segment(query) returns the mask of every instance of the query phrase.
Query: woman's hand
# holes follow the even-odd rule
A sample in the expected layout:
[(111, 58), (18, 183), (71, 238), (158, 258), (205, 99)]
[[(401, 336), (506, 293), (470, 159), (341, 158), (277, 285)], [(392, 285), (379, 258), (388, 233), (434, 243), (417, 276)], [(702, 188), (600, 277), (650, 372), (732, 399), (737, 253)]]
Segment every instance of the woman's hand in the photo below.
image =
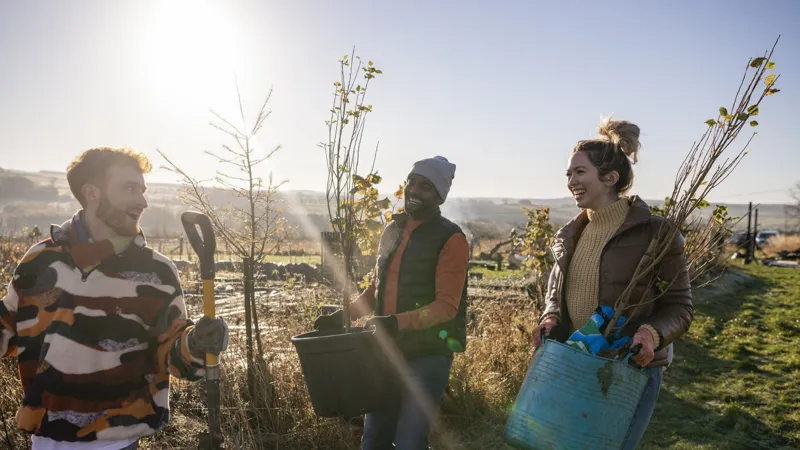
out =
[(647, 328), (640, 328), (634, 335), (632, 341), (632, 346), (641, 345), (640, 351), (635, 355), (630, 358), (641, 367), (645, 367), (654, 359), (655, 343), (653, 335)]
[(544, 330), (544, 336), (548, 336), (551, 332), (553, 328), (557, 325), (557, 318), (554, 316), (550, 316), (544, 320), (538, 327), (534, 329), (533, 333), (534, 343), (534, 347), (537, 348), (542, 345), (542, 330)]

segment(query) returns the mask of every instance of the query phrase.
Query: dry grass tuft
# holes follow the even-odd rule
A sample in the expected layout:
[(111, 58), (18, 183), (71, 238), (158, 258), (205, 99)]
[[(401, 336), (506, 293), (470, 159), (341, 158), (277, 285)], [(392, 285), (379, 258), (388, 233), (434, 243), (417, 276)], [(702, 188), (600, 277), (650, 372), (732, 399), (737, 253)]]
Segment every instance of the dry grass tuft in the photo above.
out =
[[(503, 448), (502, 437), (505, 423), (528, 367), (533, 348), (532, 332), (537, 314), (532, 303), (523, 296), (511, 296), (501, 291), (496, 299), (488, 299), (473, 305), (470, 339), (466, 353), (456, 356), (447, 395), (444, 400), (440, 428), (452, 432), (441, 434), (437, 440), (443, 448), (470, 449)], [(452, 440), (455, 435), (459, 436), (459, 441)]]
[(766, 246), (763, 249), (764, 254), (768, 256), (777, 256), (781, 251), (792, 252), (800, 250), (800, 235), (781, 235), (781, 236), (772, 238), (768, 241)]

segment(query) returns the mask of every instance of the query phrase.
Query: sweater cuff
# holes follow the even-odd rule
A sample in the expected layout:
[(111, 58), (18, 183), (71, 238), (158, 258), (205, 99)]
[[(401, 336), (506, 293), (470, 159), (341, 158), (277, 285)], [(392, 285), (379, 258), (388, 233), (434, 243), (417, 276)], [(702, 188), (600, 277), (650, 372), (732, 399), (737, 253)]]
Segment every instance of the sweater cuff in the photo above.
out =
[(398, 326), (398, 331), (403, 331), (411, 328), (412, 322), (413, 324), (413, 319), (412, 315), (415, 314), (415, 310), (393, 315), (396, 317)]
[(654, 347), (656, 350), (659, 346), (660, 342), (660, 336), (656, 329), (652, 326), (647, 324), (644, 324), (639, 327), (639, 329), (644, 329), (648, 330), (651, 334), (653, 338), (654, 342)]
[(552, 312), (544, 315), (540, 318), (538, 324), (540, 325), (546, 320), (551, 317), (555, 317), (556, 319), (556, 325), (560, 324), (560, 318), (558, 314), (559, 313)]

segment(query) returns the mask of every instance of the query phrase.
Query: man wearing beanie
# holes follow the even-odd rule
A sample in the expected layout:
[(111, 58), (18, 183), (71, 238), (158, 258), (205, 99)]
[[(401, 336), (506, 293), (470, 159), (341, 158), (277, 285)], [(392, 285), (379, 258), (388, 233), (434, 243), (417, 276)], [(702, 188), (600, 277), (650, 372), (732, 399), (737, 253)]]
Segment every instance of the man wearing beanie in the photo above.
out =
[[(405, 190), (405, 212), (394, 215), (381, 236), (376, 266), (372, 273), (372, 283), (349, 307), (351, 318), (356, 319), (373, 312), (375, 316), (367, 322), (367, 327), (378, 327), (393, 337), (404, 359), (398, 384), (387, 379), (388, 399), (382, 409), (366, 415), (361, 450), (381, 450), (395, 446), (399, 450), (420, 450), (428, 448), (428, 434), (436, 419), (436, 410), (448, 382), (454, 354), (466, 349), (466, 306), (469, 247), (464, 233), (457, 225), (442, 216), (440, 206), (446, 199), (454, 178), (456, 166), (442, 156), (416, 161), (409, 173)], [(342, 327), (342, 310), (332, 314), (318, 317), (314, 324), (316, 329), (334, 329)]]

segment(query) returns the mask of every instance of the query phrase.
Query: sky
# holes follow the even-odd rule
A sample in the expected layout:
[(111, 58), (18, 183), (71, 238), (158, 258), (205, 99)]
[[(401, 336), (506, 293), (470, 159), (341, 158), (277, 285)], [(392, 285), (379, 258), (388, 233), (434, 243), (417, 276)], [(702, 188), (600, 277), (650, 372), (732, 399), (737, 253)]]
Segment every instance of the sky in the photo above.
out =
[[(326, 121), (341, 58), (352, 50), (384, 71), (369, 87), (367, 103), (372, 104), (363, 139), (364, 166), (379, 142), (376, 166), (384, 179), (382, 192), (391, 193), (405, 178), (414, 161), (442, 154), (457, 166), (450, 197), (560, 198), (568, 196), (564, 172), (571, 150), (578, 140), (594, 137), (601, 117), (608, 114), (640, 125), (642, 146), (633, 192), (649, 199), (669, 196), (678, 166), (720, 106), (730, 106), (749, 57), (760, 56), (782, 35), (774, 56), (781, 93), (766, 98), (760, 109), (758, 133), (741, 165), (711, 196), (711, 201), (777, 203), (790, 202), (789, 190), (800, 180), (800, 129), (796, 115), (800, 97), (800, 1), (570, 1), (310, 1), (50, 1), (0, 2), (0, 168), (62, 171), (83, 150), (98, 146), (130, 146), (148, 154), (157, 167), (164, 165), (158, 149), (196, 178), (211, 178), (220, 165), (203, 152), (232, 144), (229, 137), (210, 126), (211, 109), (234, 121), (238, 116), (234, 79), (238, 79), (248, 122), (271, 89), (270, 116), (256, 139), (259, 152), (280, 148), (263, 166), (263, 177), (271, 172), (275, 180), (288, 180), (285, 189), (324, 191), (326, 175), (325, 158), (318, 144), (327, 139)], [(148, 177), (150, 182), (177, 182), (175, 175), (158, 168)], [(733, 153), (743, 145), (746, 135), (728, 150)]]

